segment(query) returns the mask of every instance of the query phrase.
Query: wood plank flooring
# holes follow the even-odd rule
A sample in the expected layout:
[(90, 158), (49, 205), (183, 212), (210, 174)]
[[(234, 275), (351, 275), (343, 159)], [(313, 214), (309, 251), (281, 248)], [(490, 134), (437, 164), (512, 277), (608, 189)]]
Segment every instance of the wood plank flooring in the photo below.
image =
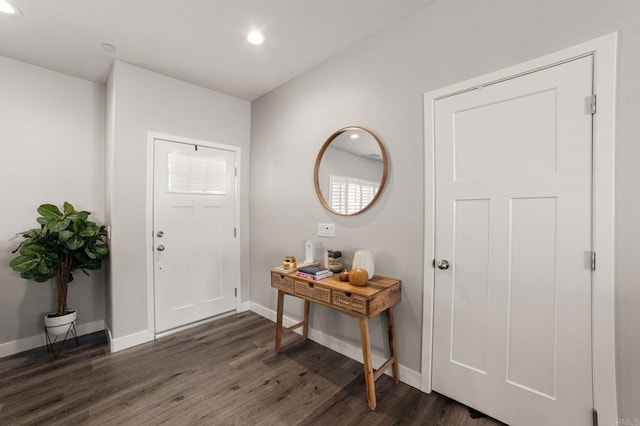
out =
[(80, 347), (69, 341), (55, 361), (45, 347), (0, 359), (0, 425), (160, 425), (438, 425), (483, 426), (501, 424), (490, 418), (472, 419), (466, 407), (435, 393), (428, 395), (402, 383), (396, 385), (387, 375), (376, 381), (377, 411), (368, 410), (362, 364), (294, 334), (286, 333), (283, 352), (277, 356), (274, 352), (275, 324), (251, 312), (246, 312), (197, 327), (111, 355), (103, 332), (80, 337)]

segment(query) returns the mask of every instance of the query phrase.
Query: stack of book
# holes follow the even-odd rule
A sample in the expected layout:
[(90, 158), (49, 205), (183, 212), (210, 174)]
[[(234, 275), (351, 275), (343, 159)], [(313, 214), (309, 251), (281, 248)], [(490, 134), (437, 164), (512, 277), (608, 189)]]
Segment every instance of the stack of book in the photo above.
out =
[(296, 271), (296, 275), (307, 279), (320, 280), (332, 276), (333, 272), (321, 266), (307, 266), (305, 267), (301, 267)]

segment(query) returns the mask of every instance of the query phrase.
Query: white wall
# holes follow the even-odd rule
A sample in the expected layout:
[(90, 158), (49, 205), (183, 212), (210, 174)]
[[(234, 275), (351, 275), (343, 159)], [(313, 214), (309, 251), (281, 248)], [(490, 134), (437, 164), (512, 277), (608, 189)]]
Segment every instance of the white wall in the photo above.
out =
[[(23, 280), (8, 265), (17, 242), (8, 240), (18, 232), (39, 226), (35, 220), (38, 215), (36, 209), (40, 204), (48, 202), (60, 205), (65, 201), (92, 213), (91, 219), (99, 223), (104, 221), (104, 85), (96, 84), (0, 56), (0, 143), (2, 147), (0, 158), (0, 193), (2, 197), (2, 219), (0, 223), (0, 346), (26, 350), (33, 344), (23, 345), (20, 341), (32, 342), (37, 346), (44, 343), (44, 338), (28, 339), (43, 334), (42, 316), (55, 310), (55, 291), (52, 283), (39, 283)], [(78, 310), (78, 325), (101, 321), (104, 317), (104, 271), (94, 271), (89, 278), (76, 272), (74, 282), (70, 284), (69, 307)], [(3, 351), (0, 347), (0, 353), (11, 353), (10, 349)]]
[[(395, 311), (400, 363), (410, 370), (420, 371), (423, 268), (423, 200), (433, 195), (423, 187), (423, 93), (572, 46), (614, 31), (620, 30), (616, 162), (616, 336), (619, 415), (623, 419), (640, 420), (640, 334), (637, 330), (640, 323), (640, 268), (636, 267), (640, 244), (640, 222), (636, 219), (640, 208), (640, 166), (638, 101), (640, 94), (640, 3), (634, 0), (541, 0), (537, 2), (438, 0), (419, 12), (315, 68), (255, 101), (252, 110), (251, 252), (252, 262), (252, 301), (275, 311), (275, 293), (269, 286), (268, 269), (280, 262), (284, 254), (302, 255), (303, 241), (310, 237), (322, 245), (343, 250), (348, 258), (359, 246), (371, 249), (376, 262), (376, 273), (403, 279), (403, 297)], [(386, 145), (391, 162), (389, 184), (378, 203), (362, 215), (345, 218), (332, 215), (323, 209), (313, 192), (313, 166), (316, 153), (329, 135), (346, 125), (360, 125), (375, 131)], [(357, 345), (359, 331), (353, 320), (315, 306), (311, 328)], [(315, 235), (316, 222), (336, 222), (336, 238), (319, 240)], [(383, 352), (383, 330), (378, 319), (371, 328), (377, 353)], [(287, 301), (286, 314), (297, 318), (301, 313), (301, 304)]]
[[(237, 146), (242, 149), (241, 180), (241, 201), (240, 223), (242, 282), (248, 282), (249, 262), (248, 252), (249, 232), (249, 188), (250, 102), (239, 99), (161, 75), (120, 61), (115, 61), (107, 86), (108, 106), (107, 127), (107, 203), (112, 235), (108, 290), (109, 294), (107, 320), (113, 338), (122, 340), (124, 346), (136, 343), (153, 332), (147, 328), (147, 296), (146, 251), (149, 240), (145, 231), (146, 209), (146, 155), (147, 131), (155, 132)], [(242, 287), (243, 301), (249, 298), (248, 285)]]

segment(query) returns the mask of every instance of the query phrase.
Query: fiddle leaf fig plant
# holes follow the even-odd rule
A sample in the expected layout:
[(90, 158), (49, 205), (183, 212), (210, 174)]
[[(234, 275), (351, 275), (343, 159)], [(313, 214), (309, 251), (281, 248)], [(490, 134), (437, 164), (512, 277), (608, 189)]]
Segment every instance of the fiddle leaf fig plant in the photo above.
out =
[(62, 211), (54, 204), (41, 204), (37, 210), (40, 216), (36, 219), (40, 227), (18, 233), (16, 237), (22, 239), (17, 247), (12, 253), (18, 252), (18, 256), (10, 260), (10, 267), (20, 273), (21, 278), (42, 282), (55, 278), (57, 286), (57, 306), (56, 315), (67, 315), (67, 302), (68, 284), (73, 281), (73, 273), (79, 269), (88, 275), (87, 270), (96, 270), (101, 268), (102, 262), (109, 254), (109, 249), (105, 239), (107, 234), (105, 226), (100, 226), (88, 219), (90, 213), (86, 211), (77, 211), (71, 203), (64, 202)]

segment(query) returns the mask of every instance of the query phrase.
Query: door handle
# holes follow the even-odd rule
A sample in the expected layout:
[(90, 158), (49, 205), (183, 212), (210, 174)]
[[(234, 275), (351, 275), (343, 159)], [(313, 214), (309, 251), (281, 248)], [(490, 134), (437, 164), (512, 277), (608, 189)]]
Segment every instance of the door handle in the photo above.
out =
[(161, 229), (160, 231), (158, 231), (156, 235), (160, 238), (163, 237), (164, 233)]
[(164, 251), (165, 249), (164, 245), (160, 245), (157, 247), (157, 251)]
[(437, 261), (437, 267), (442, 270), (444, 270), (448, 269), (450, 265), (448, 261), (445, 259), (441, 259)]

